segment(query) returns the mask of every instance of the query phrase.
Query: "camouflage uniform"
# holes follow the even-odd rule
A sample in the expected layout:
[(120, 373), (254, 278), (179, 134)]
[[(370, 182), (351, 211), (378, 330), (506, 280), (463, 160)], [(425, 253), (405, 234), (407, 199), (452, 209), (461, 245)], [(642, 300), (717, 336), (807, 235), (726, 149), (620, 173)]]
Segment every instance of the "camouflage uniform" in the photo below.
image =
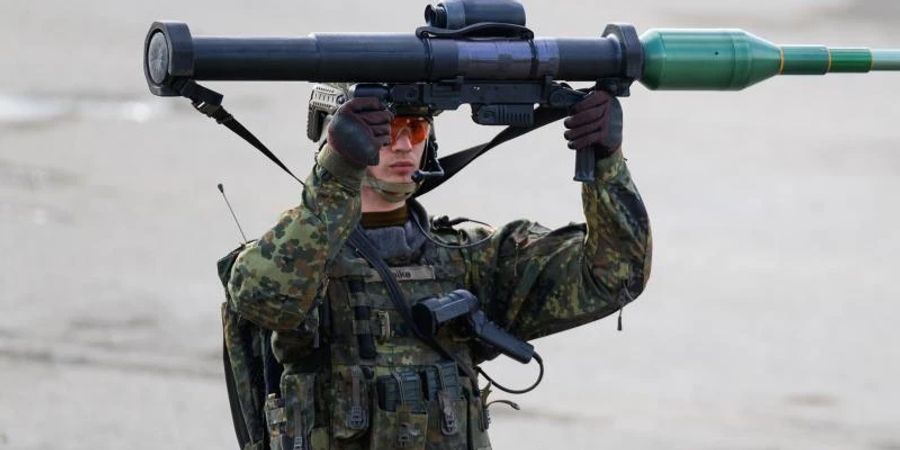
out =
[[(490, 449), (481, 397), (476, 382), (460, 375), (461, 390), (450, 396), (426, 397), (421, 408), (404, 406), (387, 411), (380, 404), (375, 381), (399, 373), (422, 373), (447, 359), (409, 333), (376, 272), (345, 242), (360, 219), (360, 183), (364, 170), (348, 169), (327, 146), (309, 177), (299, 205), (283, 214), (276, 226), (238, 255), (228, 287), (230, 306), (249, 321), (275, 331), (272, 348), (285, 369), (281, 382), (285, 406), (268, 417), (289, 424), (290, 433), (305, 436), (312, 449), (385, 449), (389, 448), (475, 450)], [(650, 271), (651, 240), (647, 214), (620, 152), (597, 162), (597, 181), (581, 188), (586, 224), (572, 224), (553, 231), (526, 219), (509, 223), (480, 245), (452, 250), (426, 242), (416, 261), (389, 261), (407, 298), (413, 301), (463, 288), (480, 298), (489, 317), (518, 337), (528, 341), (611, 315), (642, 292)], [(442, 329), (438, 338), (464, 364), (479, 364), (489, 355), (460, 330), (452, 327)], [(473, 243), (489, 235), (486, 229), (455, 230), (445, 222), (431, 221), (431, 232), (440, 241), (457, 244)], [(377, 355), (361, 355), (357, 337), (364, 333), (375, 337)], [(425, 214), (414, 201), (411, 214)], [(372, 314), (359, 316), (360, 307)]]

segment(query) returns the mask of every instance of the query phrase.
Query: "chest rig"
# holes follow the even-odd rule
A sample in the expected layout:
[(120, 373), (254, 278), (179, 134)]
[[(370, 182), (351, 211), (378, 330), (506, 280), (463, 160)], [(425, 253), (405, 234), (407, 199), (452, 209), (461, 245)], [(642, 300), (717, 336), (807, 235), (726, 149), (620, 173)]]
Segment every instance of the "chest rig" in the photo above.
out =
[[(341, 250), (329, 268), (329, 280), (320, 314), (321, 345), (327, 348), (328, 362), (316, 373), (315, 416), (307, 425), (309, 449), (385, 449), (441, 450), (491, 449), (486, 432), (487, 426), (476, 381), (461, 373), (459, 365), (472, 366), (470, 339), (465, 333), (452, 327), (443, 328), (435, 338), (443, 352), (428, 345), (416, 335), (391, 297), (390, 286), (350, 240)], [(426, 243), (416, 262), (402, 265), (391, 265), (388, 269), (407, 302), (407, 309), (417, 301), (465, 287), (466, 267), (462, 251)], [(316, 428), (327, 430), (327, 436), (316, 437)]]

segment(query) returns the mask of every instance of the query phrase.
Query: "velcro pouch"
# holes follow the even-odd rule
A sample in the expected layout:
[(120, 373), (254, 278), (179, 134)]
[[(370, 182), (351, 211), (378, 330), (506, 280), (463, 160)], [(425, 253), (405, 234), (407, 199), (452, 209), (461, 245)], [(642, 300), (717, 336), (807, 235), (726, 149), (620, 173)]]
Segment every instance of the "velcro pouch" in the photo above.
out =
[(289, 374), (283, 376), (281, 382), (281, 390), (284, 402), (285, 422), (285, 435), (291, 445), (283, 450), (311, 450), (310, 434), (315, 424), (315, 374)]
[(425, 450), (428, 428), (428, 413), (414, 411), (407, 405), (401, 405), (397, 411), (386, 411), (376, 404), (373, 420), (370, 445), (370, 450), (393, 450), (397, 449), (410, 450)]
[(335, 389), (334, 404), (331, 421), (335, 439), (342, 440), (350, 440), (360, 437), (370, 426), (370, 416), (368, 380), (360, 366), (337, 366), (333, 374), (333, 388)]

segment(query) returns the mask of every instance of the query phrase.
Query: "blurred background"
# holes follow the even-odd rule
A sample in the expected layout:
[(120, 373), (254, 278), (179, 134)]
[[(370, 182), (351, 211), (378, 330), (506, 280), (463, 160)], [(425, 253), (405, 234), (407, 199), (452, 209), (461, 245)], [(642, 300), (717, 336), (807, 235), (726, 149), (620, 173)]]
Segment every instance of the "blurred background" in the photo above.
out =
[[(625, 103), (625, 154), (651, 215), (655, 241), (653, 275), (644, 296), (624, 311), (624, 333), (610, 319), (534, 342), (547, 364), (546, 380), (537, 391), (517, 399), (524, 411), (494, 408), (493, 441), (495, 449), (900, 449), (900, 354), (898, 350), (900, 214), (891, 198), (900, 188), (900, 73), (774, 79), (739, 93), (652, 92), (637, 86)], [(186, 99), (157, 98), (148, 93), (141, 68), (143, 36), (153, 20), (187, 21), (195, 35), (302, 35), (318, 31), (411, 31), (422, 22), (423, 1), (179, 1), (0, 1), (0, 281), (0, 449), (236, 448), (221, 371), (219, 305), (223, 298), (214, 262), (239, 243), (239, 235), (215, 186), (222, 181), (247, 234), (258, 236), (299, 199), (298, 186), (236, 136), (193, 111)], [(654, 27), (739, 27), (778, 43), (900, 48), (900, 3), (893, 0), (620, 1), (525, 0), (529, 26), (542, 36), (598, 36), (609, 21), (632, 22), (642, 31)], [(498, 225), (523, 216), (553, 227), (582, 220), (578, 185), (571, 181), (574, 155), (565, 148), (559, 123), (496, 149), (423, 201), (432, 214), (464, 215)], [(209, 83), (225, 95), (225, 105), (299, 174), (311, 169), (313, 145), (304, 138), (309, 85), (301, 83)], [(498, 130), (472, 124), (466, 109), (436, 119), (443, 153), (485, 141)], [(488, 369), (508, 385), (523, 385), (534, 377), (533, 368), (500, 361)]]

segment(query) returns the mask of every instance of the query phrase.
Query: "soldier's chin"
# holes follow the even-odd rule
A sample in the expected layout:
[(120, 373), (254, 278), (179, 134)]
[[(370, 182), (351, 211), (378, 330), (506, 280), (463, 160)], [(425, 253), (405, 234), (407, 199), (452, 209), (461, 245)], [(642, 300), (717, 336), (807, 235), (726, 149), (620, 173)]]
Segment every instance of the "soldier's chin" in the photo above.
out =
[(402, 180), (411, 181), (411, 177), (416, 170), (416, 168), (412, 166), (403, 166), (401, 167), (395, 167), (389, 168), (388, 173), (389, 176)]
[(404, 175), (396, 174), (391, 174), (381, 179), (388, 182), (395, 183), (412, 183), (412, 174), (415, 172), (413, 171), (408, 174)]

